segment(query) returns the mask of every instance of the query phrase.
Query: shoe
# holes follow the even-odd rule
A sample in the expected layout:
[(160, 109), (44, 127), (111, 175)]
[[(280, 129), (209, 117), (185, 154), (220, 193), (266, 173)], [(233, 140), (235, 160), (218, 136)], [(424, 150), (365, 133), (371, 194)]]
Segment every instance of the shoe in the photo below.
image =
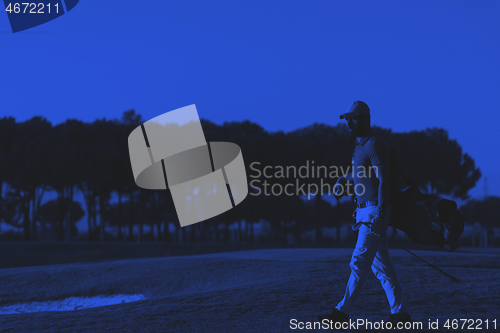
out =
[(322, 322), (326, 318), (329, 322), (332, 321), (334, 326), (336, 322), (344, 323), (342, 322), (349, 322), (349, 315), (346, 314), (342, 312), (335, 308), (331, 314), (327, 315), (319, 316), (317, 317), (318, 321)]
[(390, 322), (393, 324), (393, 328), (397, 323), (405, 323), (409, 322), (411, 323), (413, 322), (411, 318), (410, 314), (406, 313), (397, 313), (395, 314), (391, 314), (386, 321), (386, 322)]

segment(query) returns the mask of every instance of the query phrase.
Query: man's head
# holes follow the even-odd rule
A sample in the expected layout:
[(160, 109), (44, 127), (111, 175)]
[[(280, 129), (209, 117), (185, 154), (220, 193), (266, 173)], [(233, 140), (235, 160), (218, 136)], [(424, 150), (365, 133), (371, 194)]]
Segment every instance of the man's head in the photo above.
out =
[(356, 101), (349, 105), (347, 110), (344, 114), (340, 115), (340, 119), (346, 119), (349, 128), (349, 132), (353, 134), (358, 137), (366, 136), (371, 130), (370, 123), (370, 110), (366, 103), (360, 101)]

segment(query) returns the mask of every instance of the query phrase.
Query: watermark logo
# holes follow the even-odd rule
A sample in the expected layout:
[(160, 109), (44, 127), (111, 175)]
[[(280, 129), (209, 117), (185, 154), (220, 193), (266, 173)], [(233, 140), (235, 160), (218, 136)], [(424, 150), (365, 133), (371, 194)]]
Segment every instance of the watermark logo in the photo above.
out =
[(248, 186), (245, 167), (240, 147), (234, 143), (222, 142), (206, 142), (197, 111), (195, 105), (190, 105), (158, 116), (146, 122), (132, 131), (128, 139), (129, 153), (135, 182), (140, 187), (146, 189), (170, 189), (181, 227), (196, 223), (218, 215), (234, 207), (243, 201), (248, 193)]
[(44, 24), (61, 16), (73, 9), (78, 4), (79, 0), (45, 0), (33, 2), (25, 1), (27, 2), (20, 1), (4, 0), (5, 7), (13, 33), (19, 32), (25, 30)]
[(346, 167), (334, 165), (315, 165), (313, 161), (306, 160), (304, 164), (299, 166), (293, 165), (284, 166), (280, 165), (264, 165), (256, 160), (249, 165), (252, 172), (249, 176), (252, 180), (248, 183), (251, 188), (250, 195), (255, 196), (279, 196), (283, 195), (288, 196), (298, 196), (305, 197), (309, 200), (317, 195), (334, 195), (341, 197), (345, 195), (363, 196), (366, 191), (365, 183), (361, 182), (354, 184), (350, 182), (343, 184), (334, 181), (341, 177), (350, 174), (352, 179), (364, 180), (362, 179), (373, 180), (378, 178), (378, 166), (358, 166), (355, 168), (351, 166)]

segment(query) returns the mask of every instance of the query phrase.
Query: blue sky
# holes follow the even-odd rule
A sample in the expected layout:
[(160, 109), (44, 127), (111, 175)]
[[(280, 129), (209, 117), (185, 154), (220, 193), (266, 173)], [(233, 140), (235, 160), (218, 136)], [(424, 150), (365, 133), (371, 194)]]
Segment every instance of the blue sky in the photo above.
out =
[[(418, 130), (435, 126), (445, 128), (475, 160), (489, 180), (489, 194), (500, 195), (500, 180), (497, 127), (500, 122), (497, 96), (500, 89), (500, 66), (498, 59), (500, 48), (500, 2), (492, 0), (329, 1), (264, 1), (260, 0), (224, 1), (181, 1), (81, 0), (74, 10), (53, 21), (25, 32), (12, 34), (6, 12), (0, 15), (1, 74), (0, 79), (0, 116), (12, 115), (20, 122), (39, 114), (56, 124), (70, 118), (92, 121), (98, 118), (119, 118), (122, 112), (134, 108), (147, 119), (180, 107), (195, 103), (201, 117), (219, 123), (249, 119), (269, 130), (291, 130), (318, 122), (334, 125), (339, 122), (338, 115), (355, 99), (364, 100), (371, 107), (373, 124), (399, 131)], [(481, 196), (484, 187), (482, 179), (477, 188), (469, 193), (473, 196)]]

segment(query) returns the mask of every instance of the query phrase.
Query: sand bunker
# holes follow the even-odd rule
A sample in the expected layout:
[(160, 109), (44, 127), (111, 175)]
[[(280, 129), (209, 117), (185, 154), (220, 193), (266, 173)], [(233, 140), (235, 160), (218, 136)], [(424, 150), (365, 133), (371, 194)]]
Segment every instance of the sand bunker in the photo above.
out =
[(111, 295), (109, 296), (79, 297), (72, 297), (61, 300), (41, 302), (36, 302), (22, 303), (1, 307), (0, 308), (0, 314), (12, 314), (33, 312), (54, 311), (70, 311), (88, 308), (98, 307), (131, 302), (147, 299), (142, 295)]

